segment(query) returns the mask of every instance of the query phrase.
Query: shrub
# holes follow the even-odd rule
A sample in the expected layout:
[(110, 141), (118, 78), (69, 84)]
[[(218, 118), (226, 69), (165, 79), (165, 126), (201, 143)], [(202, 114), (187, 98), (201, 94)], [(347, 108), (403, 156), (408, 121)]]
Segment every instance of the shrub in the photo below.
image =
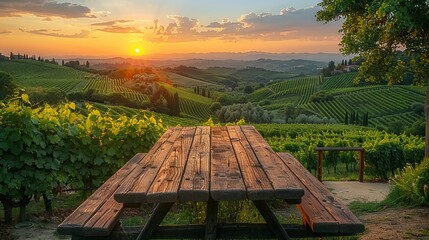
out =
[(311, 96), (310, 101), (312, 102), (316, 102), (327, 101), (334, 100), (334, 97), (326, 92), (327, 91), (321, 91), (319, 92), (318, 92)]
[(390, 139), (386, 138), (379, 141), (381, 142), (375, 143), (374, 142), (370, 145), (363, 145), (366, 150), (366, 164), (365, 168), (367, 172), (371, 175), (379, 177), (383, 179), (388, 179), (388, 173), (394, 174), (394, 171), (405, 166), (404, 155), (402, 144), (398, 139)]
[(17, 86), (13, 83), (13, 79), (11, 75), (3, 71), (0, 71), (0, 100), (5, 98), (13, 94), (15, 89)]
[(41, 105), (45, 104), (56, 105), (62, 103), (66, 101), (66, 94), (59, 89), (57, 88), (31, 88), (27, 91), (33, 105), (34, 104), (41, 104)]
[(423, 160), (420, 164), (414, 167), (412, 165), (408, 165), (403, 169), (397, 172), (397, 173), (392, 179), (394, 186), (395, 190), (399, 191), (401, 196), (402, 200), (407, 202), (425, 205), (429, 205), (429, 158)]
[(235, 122), (243, 118), (247, 121), (253, 123), (270, 123), (274, 117), (272, 113), (267, 111), (263, 109), (259, 106), (251, 103), (244, 104), (236, 104), (229, 106), (225, 106), (218, 110), (216, 114), (221, 122)]
[(213, 102), (210, 106), (210, 110), (213, 112), (215, 112), (223, 107), (222, 106), (219, 102)]
[(410, 107), (413, 112), (417, 114), (423, 114), (424, 112), (424, 104), (419, 102), (418, 102), (411, 104), (411, 106)]
[[(3, 104), (0, 109), (0, 199), (3, 204), (18, 200), (25, 203), (32, 195), (48, 192), (54, 188), (64, 186), (76, 188), (97, 186), (110, 176), (137, 152), (147, 152), (160, 136), (164, 130), (163, 124), (152, 117), (139, 118), (122, 116), (116, 119), (106, 113), (102, 115), (99, 111), (87, 105), (88, 115), (77, 113), (75, 103), (69, 103), (56, 107), (46, 105), (40, 108), (32, 108), (9, 103), (7, 106)], [(28, 99), (24, 93), (21, 100)]]
[(419, 120), (415, 122), (414, 122), (412, 126), (411, 127), (406, 129), (406, 133), (409, 134), (410, 134), (423, 137), (425, 134), (425, 121), (423, 120)]
[(253, 86), (249, 86), (249, 85), (245, 87), (243, 91), (245, 92), (243, 93), (250, 94), (255, 90), (251, 87)]

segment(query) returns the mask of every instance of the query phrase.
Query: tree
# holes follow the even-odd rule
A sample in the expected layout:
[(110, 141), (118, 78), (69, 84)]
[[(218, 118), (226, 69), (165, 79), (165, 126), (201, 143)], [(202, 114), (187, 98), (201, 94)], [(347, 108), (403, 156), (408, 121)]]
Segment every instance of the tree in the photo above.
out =
[(172, 108), (172, 115), (175, 116), (180, 116), (180, 110), (179, 97), (177, 92), (173, 95)]
[(13, 79), (11, 75), (3, 71), (0, 71), (0, 99), (3, 99), (13, 94), (14, 92), (14, 90), (17, 86), (13, 83)]
[(10, 52), (10, 60), (13, 60), (13, 56), (14, 56), (12, 52)]
[[(342, 32), (341, 51), (344, 55), (357, 54), (364, 59), (359, 69), (358, 75), (355, 79), (356, 83), (362, 80), (373, 82), (386, 81), (389, 85), (401, 82), (405, 72), (412, 73), (416, 83), (422, 85), (424, 81), (429, 81), (429, 23), (429, 0), (364, 0), (360, 1), (350, 0), (323, 0), (319, 5), (322, 9), (317, 14), (317, 21), (329, 22), (343, 19), (344, 21), (340, 30)], [(425, 157), (429, 157), (429, 84), (426, 92), (425, 113), (426, 120), (425, 143)], [(405, 60), (402, 56), (406, 56)]]
[(253, 92), (254, 91), (252, 87), (249, 85), (247, 85), (244, 89), (244, 93), (249, 94)]
[(331, 71), (335, 70), (335, 62), (334, 61), (330, 61), (328, 65), (328, 66), (329, 71), (333, 72)]
[(90, 66), (89, 61), (86, 61), (86, 68), (90, 68)]
[(216, 111), (222, 108), (222, 105), (218, 102), (213, 102), (210, 106), (210, 110), (215, 113)]
[(345, 118), (344, 122), (346, 125), (350, 123), (349, 122), (348, 112), (345, 113)]

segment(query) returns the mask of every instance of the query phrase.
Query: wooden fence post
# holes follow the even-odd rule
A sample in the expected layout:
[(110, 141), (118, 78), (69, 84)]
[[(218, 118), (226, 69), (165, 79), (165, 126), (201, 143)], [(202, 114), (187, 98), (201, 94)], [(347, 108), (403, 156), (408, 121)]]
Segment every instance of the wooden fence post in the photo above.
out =
[(360, 153), (360, 162), (359, 177), (359, 181), (362, 182), (363, 182), (364, 170), (365, 153), (365, 150), (361, 150)]
[(317, 177), (320, 182), (322, 182), (322, 150), (318, 150), (318, 162)]
[(316, 147), (315, 149), (318, 153), (318, 162), (317, 173), (317, 177), (319, 181), (322, 181), (322, 152), (325, 151), (358, 151), (360, 152), (359, 173), (359, 181), (363, 183), (364, 173), (365, 152), (365, 149), (361, 147)]

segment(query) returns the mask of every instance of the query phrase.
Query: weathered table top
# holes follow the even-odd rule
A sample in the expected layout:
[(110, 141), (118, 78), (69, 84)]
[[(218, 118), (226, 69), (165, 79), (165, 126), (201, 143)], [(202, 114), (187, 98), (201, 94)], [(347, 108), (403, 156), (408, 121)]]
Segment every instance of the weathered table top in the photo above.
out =
[(231, 200), (259, 200), (282, 199), (299, 201), (304, 194), (303, 190), (292, 176), (292, 172), (271, 148), (255, 128), (250, 126), (206, 127), (176, 127), (168, 129), (148, 153), (136, 163), (137, 165), (129, 174), (122, 185), (118, 189), (114, 197), (118, 202), (129, 203), (157, 203), (183, 201), (207, 201), (211, 198), (216, 201)]

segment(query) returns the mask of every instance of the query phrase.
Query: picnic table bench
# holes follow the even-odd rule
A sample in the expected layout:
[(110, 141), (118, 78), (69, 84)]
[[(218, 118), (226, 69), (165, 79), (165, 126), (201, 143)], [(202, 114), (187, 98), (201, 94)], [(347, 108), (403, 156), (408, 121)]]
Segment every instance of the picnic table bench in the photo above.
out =
[[(275, 153), (253, 126), (229, 126), (227, 127), (177, 127), (168, 129), (147, 154), (138, 153), (110, 178), (57, 227), (58, 234), (72, 235), (72, 239), (121, 239), (133, 237), (138, 239), (161, 238), (194, 238), (198, 239), (235, 238), (269, 238), (286, 239), (298, 237), (345, 236), (364, 232), (364, 226), (347, 207), (332, 195), (324, 185), (315, 178), (289, 153)], [(218, 201), (245, 200), (251, 200), (267, 224), (233, 223), (229, 224), (217, 223)], [(198, 225), (159, 225), (174, 204), (182, 202), (207, 202), (206, 223)], [(141, 206), (141, 204), (155, 204), (155, 208), (144, 227), (133, 227), (121, 226), (119, 219), (124, 208)], [(296, 204), (302, 215), (303, 224), (281, 224), (266, 202), (275, 199), (283, 200), (290, 204)]]

